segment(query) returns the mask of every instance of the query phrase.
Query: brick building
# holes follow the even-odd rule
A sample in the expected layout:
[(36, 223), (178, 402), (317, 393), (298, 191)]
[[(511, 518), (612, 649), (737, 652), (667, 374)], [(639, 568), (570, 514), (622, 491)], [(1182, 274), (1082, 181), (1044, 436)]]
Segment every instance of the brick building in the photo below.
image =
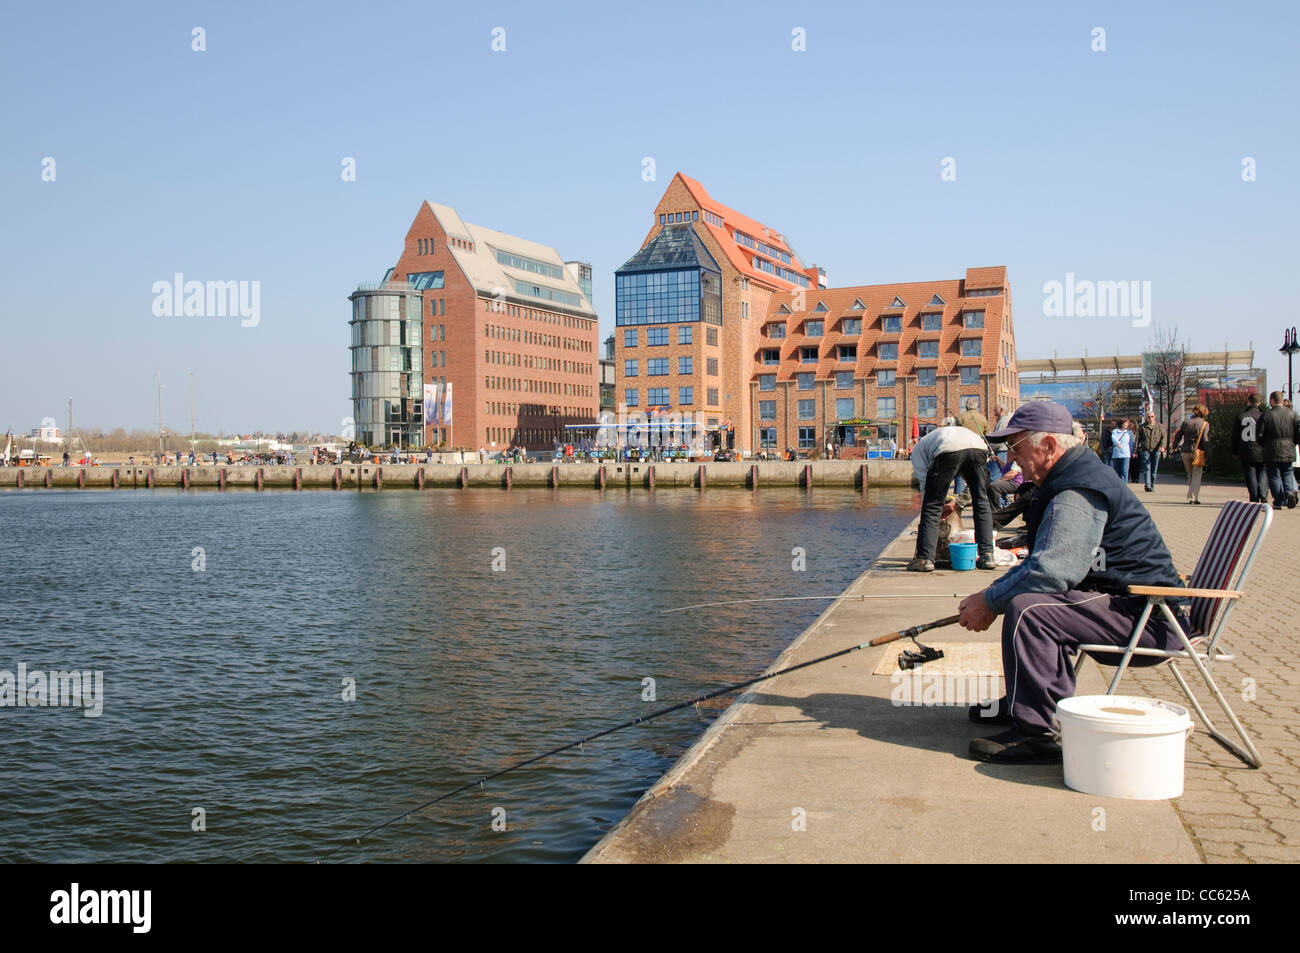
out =
[(615, 343), (616, 399), (634, 413), (655, 409), (696, 414), (717, 429), (721, 444), (749, 450), (752, 405), (748, 392), (758, 332), (773, 295), (825, 285), (825, 274), (814, 266), (805, 267), (780, 233), (713, 200), (698, 182), (677, 172), (656, 207), (651, 228), (639, 252), (616, 271), (616, 320)]
[(823, 450), (828, 442), (845, 447), (843, 455), (860, 456), (866, 442), (910, 444), (914, 419), (921, 435), (945, 417), (973, 404), (987, 417), (996, 405), (1011, 411), (1020, 404), (1009, 288), (1004, 267), (967, 269), (965, 279), (851, 287), (773, 296), (753, 355), (750, 391), (755, 431), (753, 443), (758, 450)]
[(596, 422), (599, 403), (599, 340), (597, 315), (591, 303), (591, 265), (562, 259), (552, 247), (464, 222), (451, 207), (423, 202), (406, 236), (403, 253), (384, 281), (388, 285), (415, 288), (423, 296), (423, 381), (453, 393), (451, 426), (439, 419), (422, 422), (426, 443), (436, 446), (548, 449), (563, 438), (565, 425)]
[(964, 279), (830, 289), (823, 269), (802, 263), (785, 236), (713, 200), (698, 182), (677, 172), (655, 209), (653, 224), (640, 250), (616, 272), (616, 398), (631, 411), (663, 410), (704, 416), (719, 444), (743, 451), (825, 448), (827, 441), (849, 447), (858, 456), (865, 440), (909, 442), (914, 418), (921, 433), (974, 399), (985, 416), (999, 402), (1010, 410), (1019, 404), (1010, 296), (1005, 267), (968, 269)]

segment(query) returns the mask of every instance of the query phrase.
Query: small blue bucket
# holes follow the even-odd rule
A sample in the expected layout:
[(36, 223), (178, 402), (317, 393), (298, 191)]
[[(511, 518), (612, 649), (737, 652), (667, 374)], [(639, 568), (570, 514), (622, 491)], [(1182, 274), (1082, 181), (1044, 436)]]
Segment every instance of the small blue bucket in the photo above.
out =
[(953, 570), (966, 571), (974, 569), (977, 555), (977, 543), (950, 543), (949, 548), (949, 556)]

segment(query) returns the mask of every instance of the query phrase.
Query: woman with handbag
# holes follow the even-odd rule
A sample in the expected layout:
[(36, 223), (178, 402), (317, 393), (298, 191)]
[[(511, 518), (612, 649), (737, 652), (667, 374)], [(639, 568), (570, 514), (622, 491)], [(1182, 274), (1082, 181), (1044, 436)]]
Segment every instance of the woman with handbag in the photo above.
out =
[(1209, 442), (1208, 408), (1203, 404), (1195, 404), (1192, 410), (1192, 416), (1183, 423), (1178, 433), (1178, 443), (1184, 467), (1188, 475), (1188, 504), (1200, 504), (1199, 493)]

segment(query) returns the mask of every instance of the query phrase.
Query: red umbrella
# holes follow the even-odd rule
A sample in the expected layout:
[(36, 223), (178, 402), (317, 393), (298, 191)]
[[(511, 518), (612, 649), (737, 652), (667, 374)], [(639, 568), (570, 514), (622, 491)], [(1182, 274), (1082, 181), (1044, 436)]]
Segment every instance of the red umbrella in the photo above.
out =
[(912, 431), (911, 438), (913, 442), (917, 441), (919, 438), (919, 419), (914, 415), (912, 423)]

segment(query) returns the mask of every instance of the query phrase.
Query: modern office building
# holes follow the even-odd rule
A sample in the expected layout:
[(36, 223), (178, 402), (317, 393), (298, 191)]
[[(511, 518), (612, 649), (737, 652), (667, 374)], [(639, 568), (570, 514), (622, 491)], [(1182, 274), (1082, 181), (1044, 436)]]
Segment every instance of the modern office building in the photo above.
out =
[(702, 415), (717, 444), (749, 452), (766, 449), (821, 449), (829, 442), (849, 448), (848, 455), (858, 455), (865, 440), (909, 442), (914, 420), (921, 433), (961, 407), (960, 398), (976, 401), (985, 414), (999, 402), (1012, 409), (1019, 404), (1010, 297), (1005, 268), (972, 268), (961, 278), (942, 281), (830, 289), (824, 269), (803, 263), (784, 235), (712, 199), (698, 182), (677, 172), (654, 211), (652, 226), (640, 250), (616, 272), (615, 396), (628, 410)]
[(969, 268), (962, 279), (802, 291), (773, 296), (753, 355), (750, 388), (755, 447), (760, 450), (823, 450), (828, 443), (839, 446), (841, 456), (861, 456), (866, 444), (904, 447), (948, 416), (973, 407), (986, 416), (999, 404), (1010, 412), (1020, 405), (1010, 296), (1005, 267)]
[(759, 222), (713, 200), (698, 182), (677, 172), (654, 211), (651, 228), (639, 251), (616, 271), (616, 400), (631, 412), (689, 413), (704, 421), (722, 445), (748, 449), (751, 417), (748, 387), (759, 330), (773, 295), (825, 286), (825, 274), (815, 266), (804, 266), (783, 236)]
[(422, 344), (424, 338), (422, 314), (424, 305), (420, 292), (407, 282), (388, 281), (361, 284), (349, 297), (352, 303), (351, 334), (351, 376), (355, 440), (368, 446), (420, 447), (425, 444), (422, 408), (424, 362)]
[[(422, 333), (421, 389), (428, 419), (421, 418), (424, 445), (498, 450), (511, 446), (547, 450), (563, 438), (566, 425), (596, 422), (599, 403), (599, 344), (597, 315), (591, 303), (591, 265), (563, 259), (553, 247), (465, 222), (451, 207), (424, 202), (406, 235), (403, 253), (381, 284), (401, 297), (413, 291), (421, 297)], [(391, 379), (383, 385), (400, 391), (404, 381)], [(393, 412), (392, 398), (386, 397), (385, 413)], [(370, 294), (363, 285), (353, 296)]]
[[(1208, 352), (1187, 352), (1178, 360), (1162, 362), (1156, 354), (1060, 357), (1021, 360), (1019, 367), (1022, 399), (1049, 399), (1066, 405), (1092, 436), (1104, 410), (1107, 418), (1128, 417), (1137, 420), (1142, 413), (1143, 385), (1153, 397), (1158, 419), (1164, 425), (1181, 422), (1185, 407), (1197, 401), (1212, 403), (1214, 398), (1243, 401), (1250, 392), (1267, 395), (1267, 371), (1254, 366), (1254, 348)], [(1163, 398), (1164, 378), (1181, 364), (1182, 378), (1169, 399)]]

